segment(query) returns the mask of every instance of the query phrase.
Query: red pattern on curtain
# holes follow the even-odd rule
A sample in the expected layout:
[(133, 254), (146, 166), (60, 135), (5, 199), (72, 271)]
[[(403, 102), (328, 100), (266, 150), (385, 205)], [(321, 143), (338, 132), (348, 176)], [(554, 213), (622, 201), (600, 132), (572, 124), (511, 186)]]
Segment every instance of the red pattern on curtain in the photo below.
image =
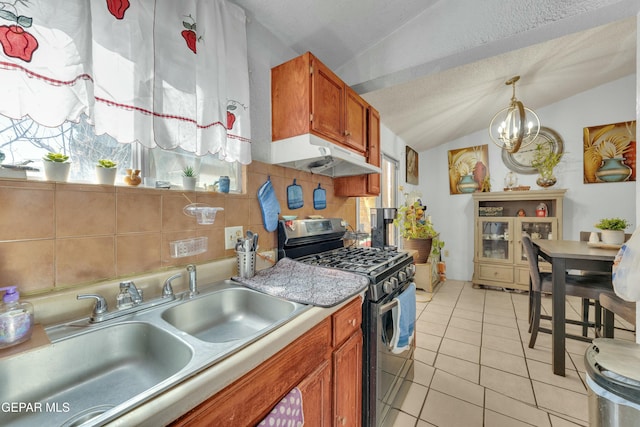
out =
[(57, 126), (66, 120), (77, 121), (85, 113), (96, 128), (96, 134), (108, 133), (121, 142), (138, 141), (148, 147), (181, 148), (199, 155), (218, 153), (222, 159), (251, 163), (250, 144), (249, 85), (244, 10), (224, 0), (142, 0), (132, 3), (126, 0), (22, 0), (18, 2), (0, 1), (0, 22), (7, 21), (8, 25), (0, 25), (0, 89), (4, 95), (0, 101), (0, 113), (13, 118), (20, 118), (26, 115), (47, 126)]

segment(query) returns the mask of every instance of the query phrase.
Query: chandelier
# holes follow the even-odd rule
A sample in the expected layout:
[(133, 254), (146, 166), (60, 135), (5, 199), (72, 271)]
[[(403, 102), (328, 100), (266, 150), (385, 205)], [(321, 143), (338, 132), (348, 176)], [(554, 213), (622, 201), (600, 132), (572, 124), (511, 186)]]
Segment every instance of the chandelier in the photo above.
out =
[(522, 102), (518, 101), (515, 94), (515, 85), (521, 76), (515, 76), (505, 82), (505, 85), (513, 85), (513, 94), (509, 106), (499, 111), (493, 118), (490, 123), (489, 131), (491, 139), (496, 145), (510, 153), (516, 153), (520, 148), (529, 144), (534, 141), (538, 134), (540, 129), (540, 121), (536, 113), (532, 110), (523, 106)]

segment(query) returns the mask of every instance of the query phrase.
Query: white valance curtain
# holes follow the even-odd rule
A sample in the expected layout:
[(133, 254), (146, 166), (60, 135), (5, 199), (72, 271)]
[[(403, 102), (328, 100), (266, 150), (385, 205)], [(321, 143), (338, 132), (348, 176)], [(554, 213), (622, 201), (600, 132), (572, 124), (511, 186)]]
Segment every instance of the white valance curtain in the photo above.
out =
[(197, 154), (218, 153), (223, 160), (251, 163), (250, 137), (249, 92), (245, 15), (242, 9), (224, 0), (45, 0), (23, 0), (18, 2), (0, 1), (0, 113), (13, 118), (28, 116), (45, 126), (57, 126), (66, 120), (75, 121), (84, 113), (95, 126), (96, 134), (108, 133), (120, 142), (138, 141), (147, 147), (180, 148)]

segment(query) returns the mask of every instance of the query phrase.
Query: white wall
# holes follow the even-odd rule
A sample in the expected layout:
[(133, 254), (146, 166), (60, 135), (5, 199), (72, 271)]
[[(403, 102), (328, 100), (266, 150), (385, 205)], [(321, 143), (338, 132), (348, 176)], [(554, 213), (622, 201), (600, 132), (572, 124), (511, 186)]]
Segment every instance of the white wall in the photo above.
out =
[[(636, 226), (636, 186), (633, 182), (617, 183), (583, 184), (582, 171), (582, 132), (584, 127), (632, 120), (636, 119), (636, 76), (632, 75), (577, 95), (537, 111), (543, 125), (554, 129), (563, 137), (566, 153), (556, 171), (558, 182), (554, 187), (566, 189), (563, 232), (566, 239), (579, 239), (579, 231), (591, 231), (595, 222), (602, 217), (619, 216), (627, 219)], [(448, 278), (460, 280), (470, 280), (473, 272), (473, 204), (471, 195), (449, 195), (447, 155), (448, 150), (487, 144), (489, 148), (489, 170), (491, 178), (492, 191), (502, 191), (504, 177), (509, 170), (502, 162), (500, 149), (492, 143), (486, 131), (481, 131), (453, 141), (445, 145), (420, 153), (420, 189), (435, 226), (439, 230), (449, 252), (449, 257), (445, 258)], [(532, 189), (539, 189), (535, 183), (536, 175), (518, 175), (520, 185), (530, 185)]]

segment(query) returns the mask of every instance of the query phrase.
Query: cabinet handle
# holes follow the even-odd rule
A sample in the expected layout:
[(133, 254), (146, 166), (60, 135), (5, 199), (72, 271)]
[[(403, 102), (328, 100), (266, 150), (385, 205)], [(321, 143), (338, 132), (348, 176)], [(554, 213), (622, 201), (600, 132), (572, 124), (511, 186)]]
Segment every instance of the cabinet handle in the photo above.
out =
[(357, 321), (356, 320), (355, 318), (353, 319), (348, 320), (348, 324), (351, 326), (356, 326)]
[(346, 425), (346, 418), (341, 416), (338, 416), (337, 419), (338, 424), (342, 425)]
[(349, 136), (352, 134), (347, 130), (344, 131), (344, 136)]

